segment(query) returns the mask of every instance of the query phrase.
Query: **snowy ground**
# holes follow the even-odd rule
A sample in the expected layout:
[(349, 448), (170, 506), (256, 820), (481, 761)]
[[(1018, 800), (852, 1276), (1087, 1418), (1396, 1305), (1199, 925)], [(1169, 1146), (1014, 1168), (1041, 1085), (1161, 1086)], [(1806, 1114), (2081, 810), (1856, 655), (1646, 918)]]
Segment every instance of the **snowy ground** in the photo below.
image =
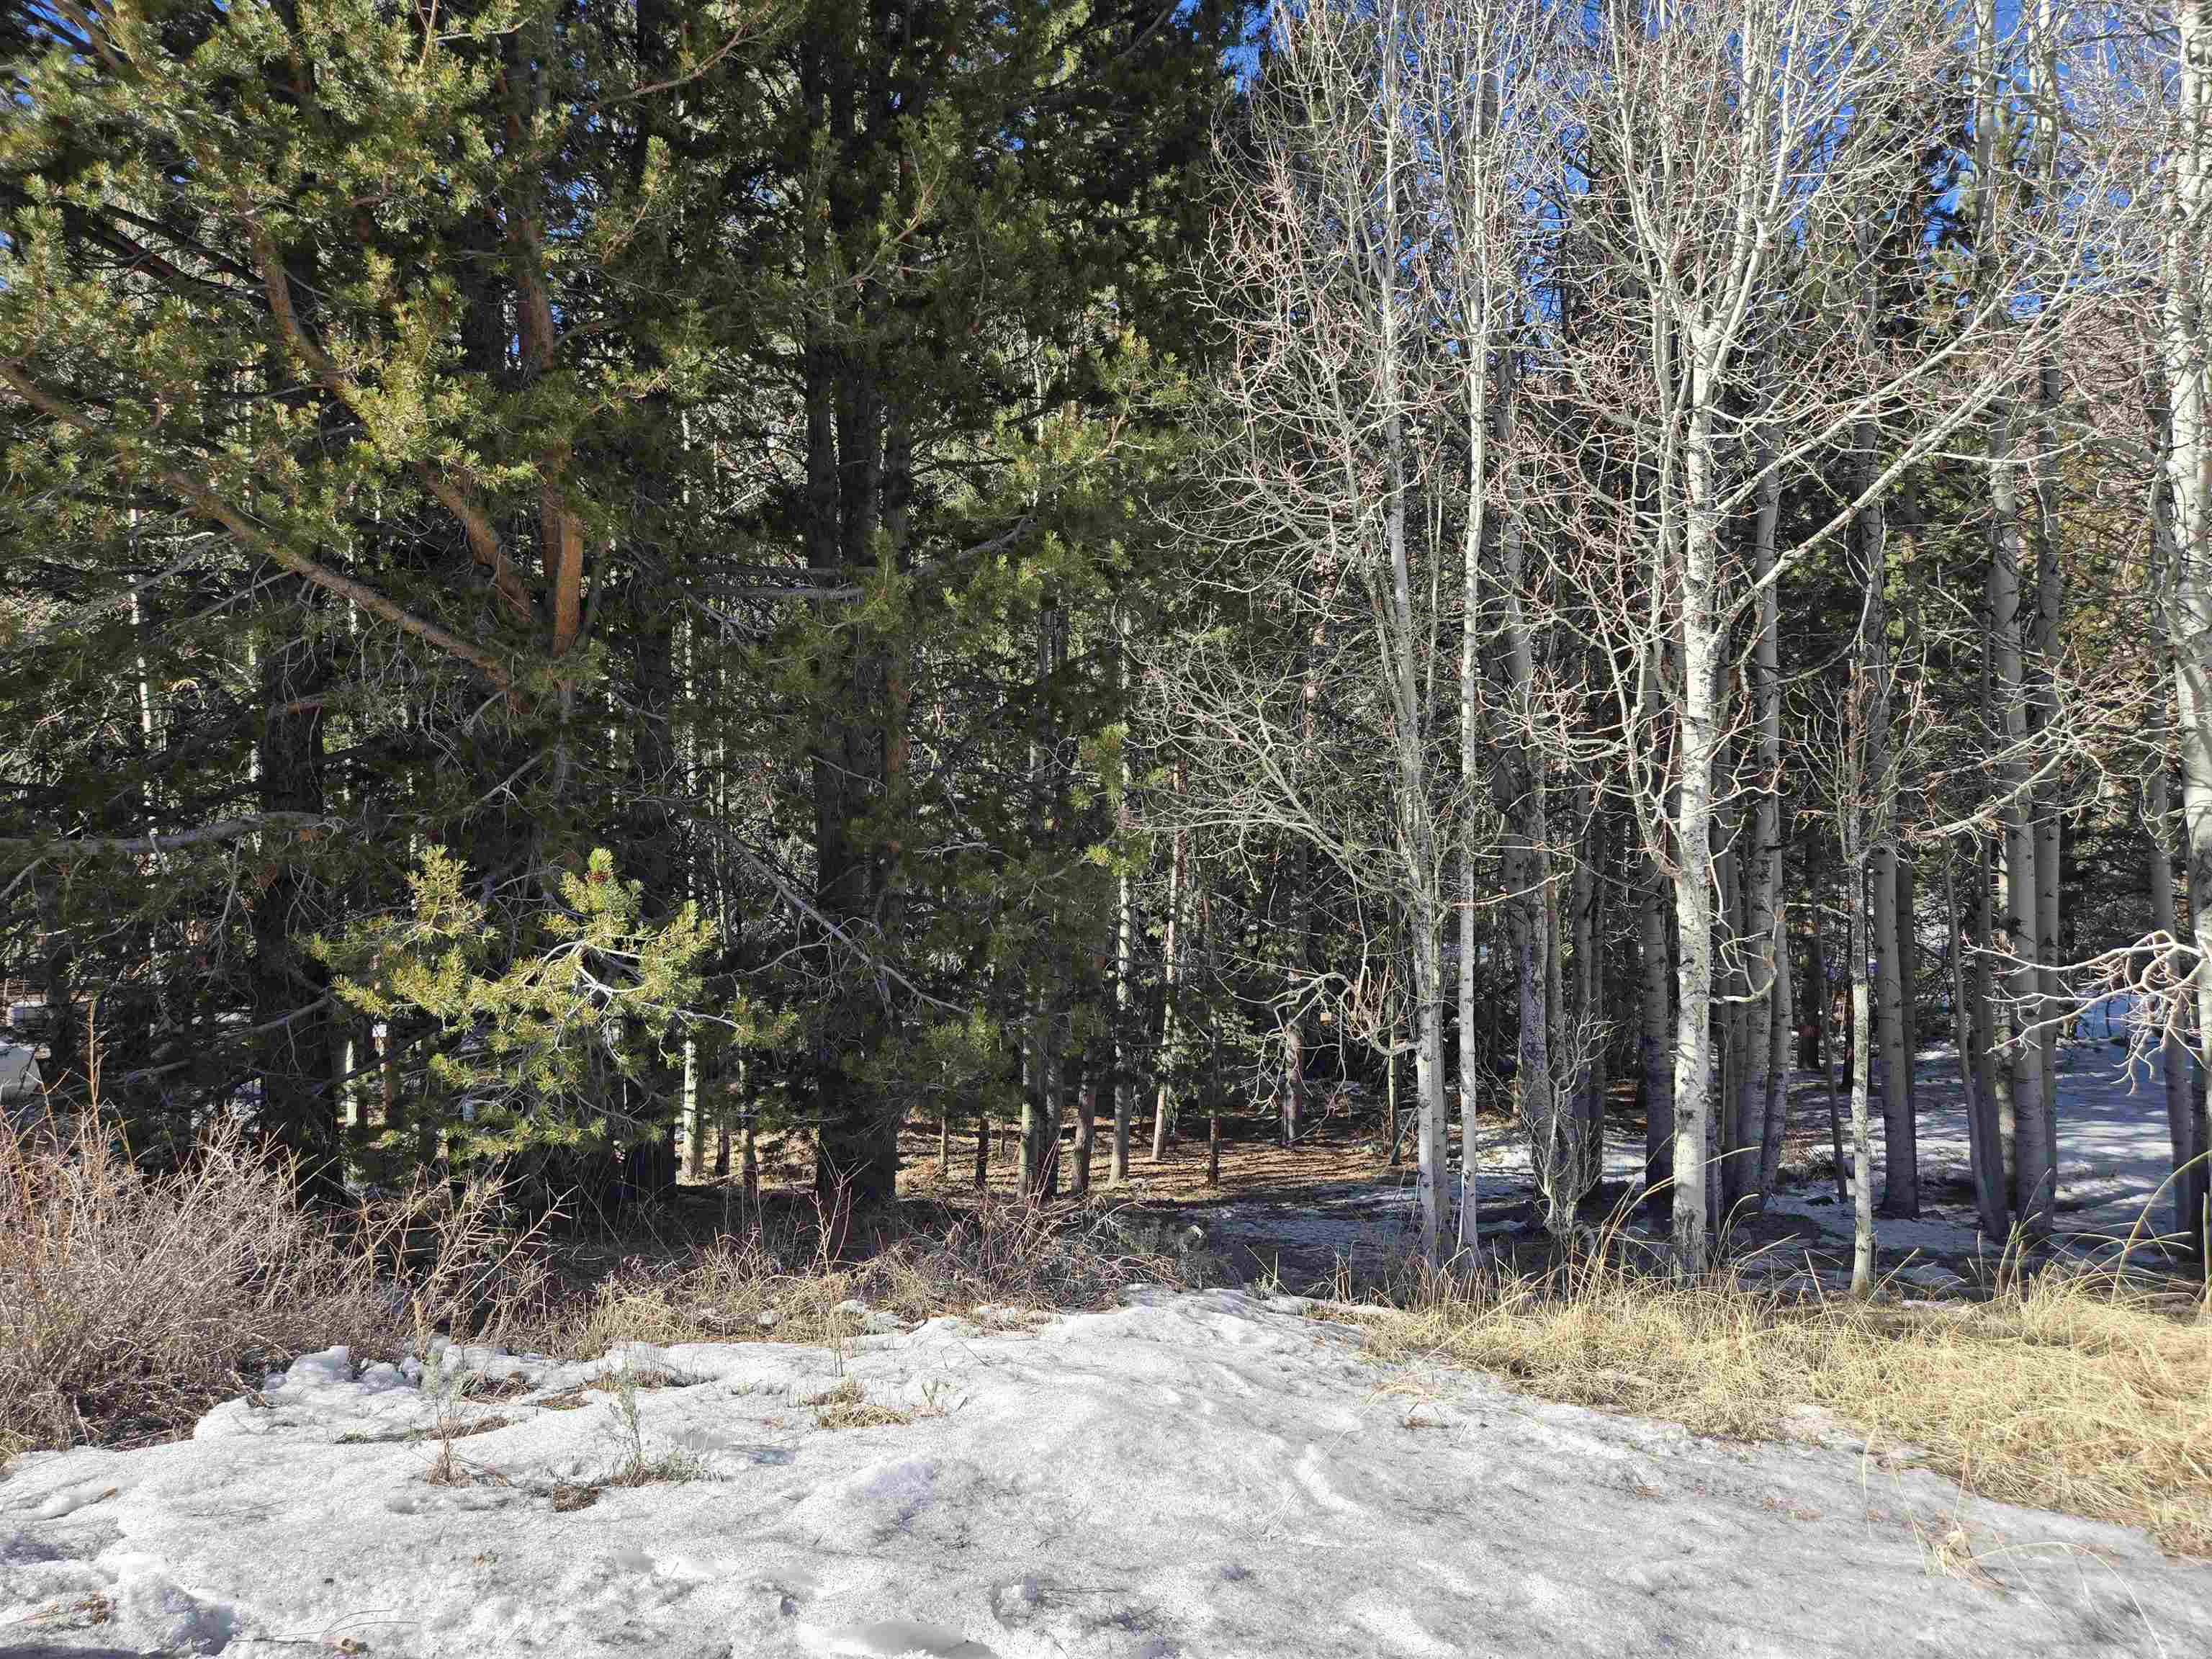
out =
[[(2172, 1224), (2172, 1192), (2163, 1187), (2172, 1167), (2160, 1060), (2130, 1062), (2125, 1042), (2105, 1040), (2100, 1024), (2091, 1025), (2095, 1034), (2061, 1046), (2059, 1054), (2057, 1239), (2078, 1254), (2105, 1256), (2133, 1242), (2141, 1250)], [(1924, 1050), (1917, 1059), (1915, 1087), (1923, 1215), (1916, 1219), (1877, 1218), (1877, 1238), (1885, 1251), (1917, 1251), (1931, 1259), (1928, 1272), (1907, 1274), (1932, 1281), (1943, 1276), (1932, 1259), (1994, 1255), (2004, 1243), (1981, 1238), (1972, 1204), (1967, 1128), (1954, 1049)], [(1824, 1182), (1778, 1195), (1773, 1209), (1808, 1221), (1827, 1237), (1848, 1244), (1852, 1226), (1850, 1209), (1835, 1204), (1832, 1187)], [(1826, 1115), (1826, 1097), (1816, 1079), (1801, 1077), (1796, 1110)], [(1875, 1191), (1883, 1189), (1884, 1162), (1879, 1120), (1875, 1126)]]
[[(448, 1358), (527, 1390), (464, 1408), (507, 1425), (451, 1443), (470, 1483), (432, 1484), (438, 1446), (417, 1435), (457, 1407), (387, 1365), (356, 1375), (341, 1351), (302, 1360), (258, 1394), (212, 1412), (191, 1441), (124, 1454), (88, 1449), (26, 1459), (0, 1486), (0, 1654), (502, 1656), (854, 1656), (1304, 1659), (1306, 1656), (1582, 1655), (2178, 1656), (2212, 1653), (2212, 1567), (2165, 1560), (2136, 1534), (1963, 1498), (1929, 1474), (1883, 1469), (1843, 1445), (1711, 1443), (1666, 1426), (1526, 1400), (1468, 1375), (1389, 1373), (1358, 1357), (1354, 1337), (1240, 1294), (1137, 1292), (1123, 1310), (1016, 1331), (955, 1319), (859, 1339), (844, 1354), (772, 1345), (633, 1351), (632, 1370), (672, 1371), (677, 1386), (635, 1391), (645, 1457), (691, 1478), (579, 1495), (634, 1456), (614, 1395), (575, 1390), (595, 1370), (457, 1352)], [(860, 1428), (821, 1427), (814, 1401), (848, 1379), (912, 1420)]]
[[(2170, 1149), (2159, 1059), (2130, 1063), (2122, 1022), (2111, 1042), (2094, 1013), (2083, 1038), (2060, 1047), (2058, 1242), (2081, 1255), (2109, 1255), (2132, 1238), (2146, 1257), (2149, 1241), (2172, 1224)], [(1305, 1289), (1340, 1257), (1373, 1263), (1403, 1249), (1415, 1223), (1411, 1164), (1389, 1179), (1322, 1188), (1289, 1202), (1224, 1202), (1200, 1211), (1211, 1240), (1247, 1269), (1275, 1267), (1284, 1285)], [(1954, 1049), (1939, 1047), (1917, 1056), (1914, 1077), (1923, 1213), (1917, 1218), (1877, 1218), (1877, 1241), (1883, 1269), (1923, 1287), (1948, 1286), (2002, 1252), (2005, 1242), (1982, 1239), (1972, 1204), (1966, 1123)], [(1784, 1187), (1769, 1202), (1772, 1221), (1751, 1233), (1777, 1272), (1805, 1273), (1810, 1248), (1815, 1277), (1838, 1286), (1845, 1283), (1854, 1218), (1828, 1178), (1827, 1094), (1818, 1073), (1797, 1072), (1790, 1087), (1793, 1137), (1817, 1146), (1817, 1177)], [(1521, 1227), (1534, 1189), (1526, 1137), (1507, 1121), (1484, 1121), (1476, 1184), (1486, 1231), (1501, 1217)], [(1644, 1150), (1614, 1134), (1608, 1137), (1603, 1177), (1609, 1184), (1641, 1181)], [(1875, 1192), (1883, 1191), (1885, 1158), (1878, 1115), (1875, 1127)]]

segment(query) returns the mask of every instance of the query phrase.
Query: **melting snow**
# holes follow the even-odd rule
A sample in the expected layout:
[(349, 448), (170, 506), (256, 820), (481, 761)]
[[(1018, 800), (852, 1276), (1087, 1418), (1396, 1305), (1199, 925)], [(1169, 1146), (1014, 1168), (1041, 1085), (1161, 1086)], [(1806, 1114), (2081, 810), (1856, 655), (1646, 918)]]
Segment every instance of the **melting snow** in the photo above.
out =
[[(331, 1650), (383, 1656), (593, 1656), (976, 1659), (1596, 1655), (2176, 1655), (2212, 1652), (2212, 1568), (2164, 1559), (2137, 1534), (1964, 1498), (1927, 1473), (1889, 1471), (1839, 1445), (1712, 1443), (1657, 1424), (1534, 1401), (1464, 1373), (1388, 1373), (1360, 1357), (1355, 1336), (1240, 1293), (1136, 1292), (1124, 1308), (1014, 1333), (949, 1318), (829, 1351), (776, 1345), (632, 1348), (591, 1367), (447, 1347), (433, 1364), (513, 1380), (522, 1394), (470, 1405), (386, 1365), (356, 1373), (343, 1350), (307, 1357), (251, 1397), (216, 1408), (191, 1441), (125, 1453), (89, 1449), (26, 1458), (0, 1486), (0, 1655), (196, 1654), (263, 1659)], [(824, 1429), (809, 1404), (849, 1379), (911, 1421)], [(578, 1389), (620, 1366), (665, 1372), (670, 1385), (635, 1393), (643, 1447), (624, 1441), (613, 1395)], [(431, 1484), (439, 1418), (504, 1418), (507, 1424), (450, 1442), (468, 1485)], [(575, 1496), (640, 1450), (694, 1477)], [(1938, 1571), (1936, 1545), (1961, 1531), (1981, 1564), (1965, 1576)]]

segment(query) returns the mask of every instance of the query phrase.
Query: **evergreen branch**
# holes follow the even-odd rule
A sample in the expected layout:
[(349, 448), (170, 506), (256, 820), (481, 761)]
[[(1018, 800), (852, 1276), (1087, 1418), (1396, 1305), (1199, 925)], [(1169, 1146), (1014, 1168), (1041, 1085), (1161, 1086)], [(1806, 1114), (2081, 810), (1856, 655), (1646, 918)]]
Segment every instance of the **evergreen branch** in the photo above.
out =
[[(510, 686), (513, 678), (505, 665), (487, 652), (435, 623), (418, 616), (381, 592), (279, 544), (201, 482), (157, 465), (153, 475), (169, 490), (228, 531), (241, 547), (385, 620), (453, 658), (474, 666), (502, 691)], [(0, 361), (0, 379), (39, 412), (53, 421), (70, 425), (125, 453), (137, 444), (33, 383), (21, 362)]]
[[(429, 493), (460, 522), (473, 557), (489, 571), (501, 601), (512, 617), (527, 629), (536, 624), (536, 611), (488, 514), (459, 484), (419, 458), (410, 465)], [(274, 243), (264, 228), (255, 226), (252, 240), (270, 312), (285, 340), (331, 392), (361, 418), (357, 389), (352, 381), (307, 335), (291, 302), (289, 283)]]
[(143, 855), (234, 840), (264, 830), (277, 830), (304, 832), (333, 826), (334, 819), (310, 813), (277, 811), (248, 817), (229, 818), (171, 834), (150, 833), (137, 836), (47, 837), (0, 837), (0, 851), (38, 854), (42, 857), (62, 854)]

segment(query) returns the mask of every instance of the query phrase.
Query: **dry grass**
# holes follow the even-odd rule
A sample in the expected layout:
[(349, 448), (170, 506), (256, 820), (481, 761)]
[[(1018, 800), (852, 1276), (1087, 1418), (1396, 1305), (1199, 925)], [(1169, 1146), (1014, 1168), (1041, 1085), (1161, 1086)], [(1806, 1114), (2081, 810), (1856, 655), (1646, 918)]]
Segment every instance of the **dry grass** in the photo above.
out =
[(844, 1305), (857, 1302), (912, 1322), (945, 1313), (966, 1313), (981, 1303), (1026, 1310), (1091, 1309), (1110, 1305), (1125, 1286), (1143, 1282), (1190, 1285), (1205, 1280), (1212, 1264), (1175, 1251), (1160, 1231), (1112, 1211), (1044, 1211), (1008, 1201), (986, 1200), (968, 1212), (945, 1212), (942, 1230), (916, 1230), (877, 1241), (872, 1255), (843, 1264), (827, 1255), (820, 1219), (742, 1239), (725, 1238), (652, 1260), (633, 1258), (599, 1281), (532, 1336), (532, 1345), (549, 1352), (590, 1358), (623, 1343), (758, 1340), (835, 1345), (853, 1338), (862, 1322)]
[(458, 1201), (431, 1189), (367, 1213), (328, 1218), (301, 1205), (293, 1168), (256, 1153), (234, 1133), (217, 1133), (181, 1172), (147, 1175), (89, 1125), (69, 1139), (0, 1125), (0, 1461), (31, 1447), (142, 1443), (184, 1432), (207, 1409), (301, 1352), (345, 1342), (362, 1357), (397, 1357), (444, 1322), (471, 1318), (489, 1340), (532, 1297), (537, 1277), (530, 1252), (500, 1239), (490, 1224), (493, 1194), (476, 1188)]
[(848, 1377), (842, 1384), (809, 1402), (816, 1413), (817, 1426), (826, 1431), (903, 1425), (914, 1421), (914, 1414), (867, 1399), (857, 1379)]
[(1797, 1299), (1723, 1275), (1682, 1285), (1603, 1253), (1540, 1274), (1407, 1277), (1390, 1306), (1324, 1304), (1321, 1316), (1364, 1326), (1372, 1353), (1389, 1363), (1439, 1361), (1491, 1371), (1544, 1398), (1676, 1420), (1697, 1432), (1750, 1438), (1801, 1430), (1808, 1407), (1866, 1444), (1870, 1455), (1921, 1464), (1989, 1498), (2142, 1527), (2176, 1554), (2212, 1556), (2212, 1320), (2196, 1300), (2081, 1266), (2006, 1274), (1984, 1302), (1916, 1307)]
[[(1207, 1267), (1118, 1211), (1046, 1211), (989, 1200), (967, 1210), (917, 1206), (930, 1224), (897, 1226), (859, 1261), (834, 1261), (825, 1241), (856, 1230), (801, 1216), (748, 1238), (680, 1242), (621, 1258), (579, 1246), (557, 1255), (540, 1237), (501, 1231), (496, 1189), (478, 1184), (456, 1200), (441, 1187), (335, 1217), (302, 1206), (293, 1168), (255, 1152), (236, 1133), (217, 1132), (180, 1172), (145, 1173), (87, 1121), (73, 1138), (0, 1126), (0, 1462), (27, 1448), (148, 1443), (186, 1431), (203, 1413), (301, 1352), (344, 1343), (363, 1359), (416, 1352), (441, 1328), (483, 1342), (579, 1358), (598, 1357), (621, 1342), (752, 1340), (842, 1344), (863, 1322), (840, 1305), (856, 1301), (913, 1320), (988, 1303), (1031, 1310), (1103, 1306), (1131, 1282), (1197, 1283)], [(638, 1376), (630, 1389), (678, 1379)]]

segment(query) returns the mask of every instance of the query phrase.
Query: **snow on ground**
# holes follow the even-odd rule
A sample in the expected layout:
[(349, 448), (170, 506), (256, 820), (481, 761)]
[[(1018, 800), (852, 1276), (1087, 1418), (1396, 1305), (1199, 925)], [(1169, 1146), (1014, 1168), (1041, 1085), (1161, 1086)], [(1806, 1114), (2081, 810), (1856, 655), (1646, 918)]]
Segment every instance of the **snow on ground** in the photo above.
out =
[[(2138, 1534), (1965, 1498), (1929, 1474), (1882, 1469), (1841, 1446), (1713, 1443), (1667, 1426), (1527, 1400), (1468, 1374), (1386, 1371), (1360, 1357), (1355, 1336), (1237, 1292), (1134, 1292), (1122, 1309), (1024, 1329), (948, 1318), (830, 1351), (771, 1345), (633, 1349), (612, 1360), (677, 1385), (635, 1391), (645, 1458), (693, 1478), (577, 1495), (632, 1457), (617, 1395), (577, 1390), (600, 1369), (447, 1350), (439, 1365), (474, 1368), (527, 1391), (459, 1408), (507, 1425), (451, 1443), (470, 1484), (433, 1485), (437, 1445), (407, 1436), (455, 1417), (452, 1395), (386, 1365), (356, 1372), (342, 1351), (309, 1357), (204, 1419), (192, 1440), (142, 1450), (33, 1455), (0, 1484), (0, 1654), (431, 1655), (980, 1659), (1323, 1659), (1327, 1656), (2174, 1656), (2212, 1653), (2212, 1566), (2165, 1560)], [(854, 1429), (821, 1426), (811, 1402), (851, 1382), (912, 1420)], [(1944, 1570), (1960, 1531), (1979, 1565)]]
[[(2122, 1024), (2108, 1041), (2100, 1024), (2090, 1020), (2082, 1038), (2060, 1046), (2057, 1118), (2059, 1172), (2057, 1237), (2082, 1254), (2107, 1254), (2130, 1241), (2147, 1242), (2172, 1226), (2171, 1146), (2165, 1113), (2162, 1064), (2154, 1051), (2148, 1060), (2130, 1060)], [(1916, 1219), (1877, 1218), (1877, 1240), (1883, 1249), (1955, 1257), (1997, 1255), (2004, 1242), (1981, 1239), (1972, 1199), (1968, 1133), (1955, 1049), (1948, 1047), (1922, 1051), (1914, 1069), (1923, 1216)], [(1825, 1236), (1848, 1243), (1853, 1229), (1850, 1208), (1835, 1203), (1832, 1185), (1824, 1182), (1778, 1194), (1770, 1207), (1813, 1223)], [(1826, 1100), (1818, 1083), (1800, 1073), (1796, 1113), (1815, 1103), (1825, 1124)], [(1883, 1190), (1885, 1162), (1878, 1102), (1873, 1140), (1876, 1195)]]
[[(2171, 1158), (2160, 1058), (2130, 1060), (2124, 1009), (2106, 1034), (2098, 1010), (2082, 1022), (2083, 1036), (2060, 1047), (2058, 1241), (2080, 1254), (2106, 1256), (2130, 1239), (2144, 1246), (2172, 1225)], [(1373, 1264), (1402, 1250), (1417, 1224), (1411, 1162), (1390, 1178), (1319, 1189), (1291, 1201), (1227, 1201), (1203, 1208), (1211, 1242), (1228, 1248), (1241, 1268), (1280, 1263), (1283, 1283), (1301, 1289), (1340, 1258)], [(1959, 1284), (1958, 1267), (2002, 1254), (2005, 1241), (1983, 1240), (1972, 1204), (1967, 1129), (1954, 1048), (1924, 1049), (1915, 1060), (1915, 1094), (1923, 1213), (1917, 1218), (1877, 1218), (1877, 1243), (1885, 1263), (1906, 1279), (1936, 1287)], [(1486, 1218), (1529, 1202), (1535, 1188), (1527, 1137), (1510, 1121), (1481, 1121), (1476, 1187)], [(1852, 1207), (1837, 1201), (1822, 1151), (1819, 1178), (1777, 1191), (1767, 1208), (1817, 1231), (1831, 1257), (1814, 1276), (1842, 1285), (1852, 1235)], [(1793, 1122), (1826, 1148), (1827, 1097), (1817, 1073), (1796, 1072), (1791, 1087)], [(1641, 1181), (1644, 1148), (1613, 1136), (1605, 1150), (1604, 1178), (1608, 1183)], [(1885, 1159), (1877, 1101), (1873, 1146), (1876, 1194), (1883, 1191)], [(1805, 1270), (1802, 1252), (1772, 1251), (1772, 1271), (1793, 1273)]]

